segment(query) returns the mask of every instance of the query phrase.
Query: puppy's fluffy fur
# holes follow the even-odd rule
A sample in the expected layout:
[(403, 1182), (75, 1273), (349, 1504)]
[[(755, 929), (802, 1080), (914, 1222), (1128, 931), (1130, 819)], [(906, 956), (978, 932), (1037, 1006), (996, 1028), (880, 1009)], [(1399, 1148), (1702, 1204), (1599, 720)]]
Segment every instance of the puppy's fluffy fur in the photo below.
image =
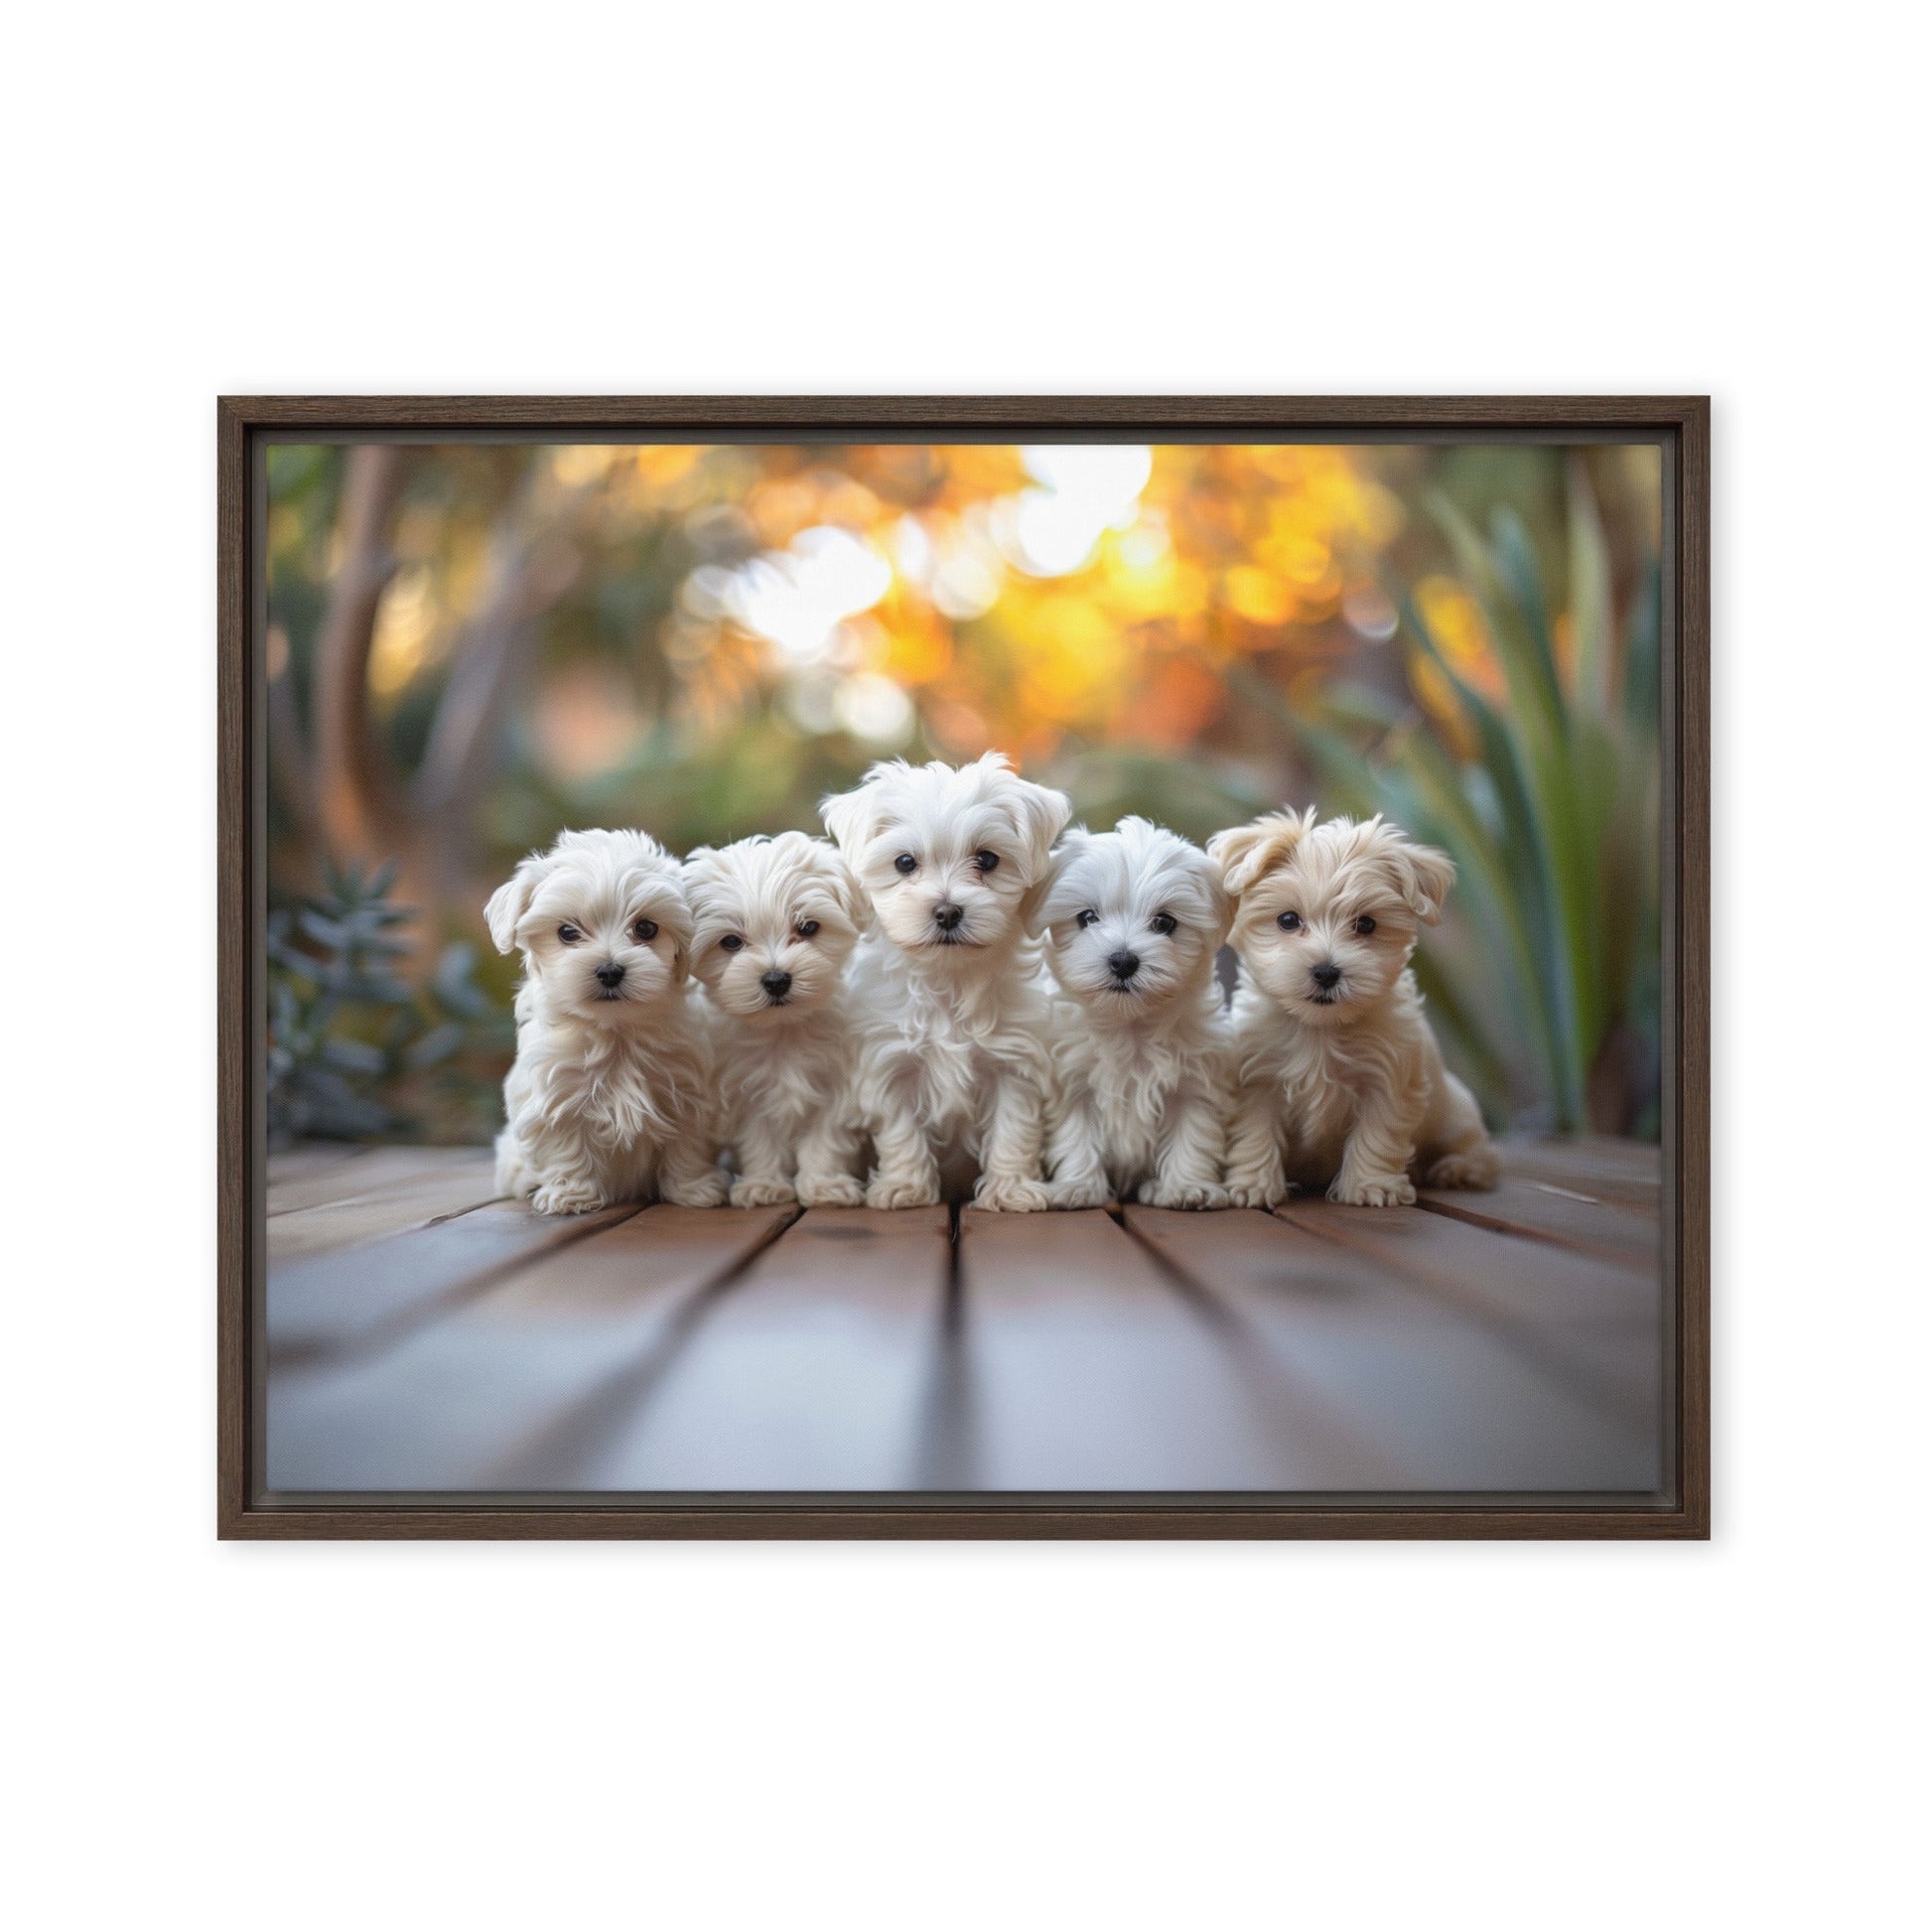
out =
[(1055, 1206), (1092, 1207), (1115, 1195), (1165, 1207), (1197, 1209), (1227, 1206), (1221, 1175), (1232, 1081), (1221, 992), (1212, 967), (1230, 922), (1231, 904), (1216, 869), (1198, 848), (1140, 817), (1126, 817), (1106, 835), (1075, 828), (1064, 836), (1036, 921), (1046, 934), (1046, 960), (1060, 991), (1052, 1010), (1055, 1092), (1048, 1161)]
[(499, 951), (522, 950), (525, 973), (516, 997), (517, 1051), (505, 1084), (506, 1126), (497, 1141), (497, 1185), (547, 1214), (581, 1213), (615, 1201), (652, 1196), (696, 1207), (723, 1204), (727, 1189), (716, 1165), (709, 1052), (686, 994), (692, 926), (678, 862), (641, 832), (566, 831), (551, 851), (526, 858), (484, 907), (486, 923)]
[(691, 852), (684, 868), (693, 920), (692, 969), (702, 984), (718, 1071), (721, 1133), (739, 1172), (729, 1194), (735, 1207), (799, 1201), (807, 1205), (862, 1205), (865, 1192), (858, 1176), (862, 1136), (857, 1119), (851, 1025), (842, 972), (870, 911), (855, 879), (832, 845), (794, 831)]
[(1498, 1166), (1471, 1094), (1445, 1066), (1408, 964), (1423, 924), (1436, 924), (1454, 876), (1451, 861), (1377, 818), (1361, 824), (1341, 817), (1317, 826), (1312, 811), (1272, 815), (1216, 835), (1207, 848), (1237, 905), (1232, 940), (1246, 970), (1233, 1003), (1232, 1024), (1241, 1089), (1230, 1141), (1227, 1181), (1239, 1205), (1273, 1206), (1294, 1186), (1325, 1187), (1331, 1199), (1361, 1205), (1409, 1204), (1416, 1177), (1434, 1186), (1493, 1186)]
[(823, 820), (871, 899), (878, 930), (861, 941), (851, 965), (861, 1111), (875, 1138), (876, 1166), (866, 1200), (880, 1209), (930, 1204), (978, 1179), (972, 1198), (982, 1208), (1028, 1211), (1050, 1205), (1040, 1171), (1045, 1102), (1050, 1078), (1044, 983), (1026, 922), (1048, 874), (1048, 852), (1072, 811), (1065, 795), (1018, 777), (1003, 755), (990, 753), (971, 764), (881, 762), (856, 790), (823, 801)]

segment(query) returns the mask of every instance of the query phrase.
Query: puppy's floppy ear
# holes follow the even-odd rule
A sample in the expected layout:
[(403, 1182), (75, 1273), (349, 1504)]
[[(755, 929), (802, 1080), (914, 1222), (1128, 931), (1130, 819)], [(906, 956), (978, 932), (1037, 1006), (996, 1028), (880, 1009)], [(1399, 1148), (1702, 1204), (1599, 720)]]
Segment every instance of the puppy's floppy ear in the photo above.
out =
[(1062, 835), (1059, 846), (1050, 854), (1048, 862), (1039, 879), (1024, 895), (1021, 904), (1021, 913), (1024, 929), (1030, 938), (1037, 938), (1049, 923), (1045, 913), (1053, 891), (1071, 863), (1087, 846), (1093, 835), (1083, 826), (1068, 826)]
[(1220, 875), (1222, 886), (1230, 897), (1237, 900), (1264, 873), (1288, 861), (1312, 826), (1314, 814), (1312, 806), (1303, 815), (1290, 812), (1267, 814), (1243, 826), (1222, 830), (1207, 841), (1206, 854)]
[(1397, 870), (1403, 897), (1424, 924), (1434, 925), (1440, 922), (1444, 903), (1455, 878), (1455, 867), (1448, 855), (1434, 848), (1404, 843), (1396, 851)]
[(1211, 951), (1216, 951), (1227, 942), (1233, 925), (1236, 901), (1211, 869), (1204, 881), (1210, 907), (1210, 919)]
[(836, 849), (820, 846), (820, 865), (839, 903), (857, 932), (865, 932), (872, 923), (873, 909), (871, 898), (850, 866)]
[(1025, 779), (1013, 778), (1007, 788), (1007, 799), (1020, 839), (1028, 849), (1030, 871), (1036, 879), (1046, 871), (1050, 850), (1072, 816), (1072, 803), (1067, 794)]
[(877, 794), (868, 782), (846, 793), (826, 796), (820, 803), (820, 815), (829, 835), (841, 853), (850, 859), (876, 836), (878, 828)]
[(517, 926), (528, 907), (537, 886), (551, 868), (551, 855), (533, 852), (518, 864), (509, 880), (490, 897), (484, 907), (484, 919), (492, 941), (501, 954), (515, 949)]

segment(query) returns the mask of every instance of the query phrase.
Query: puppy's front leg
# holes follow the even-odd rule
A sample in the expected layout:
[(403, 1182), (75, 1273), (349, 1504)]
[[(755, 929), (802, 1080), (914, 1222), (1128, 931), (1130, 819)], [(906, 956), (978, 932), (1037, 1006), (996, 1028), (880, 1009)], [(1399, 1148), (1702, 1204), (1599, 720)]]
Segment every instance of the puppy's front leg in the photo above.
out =
[(794, 1187), (787, 1175), (789, 1148), (765, 1116), (748, 1120), (737, 1137), (736, 1149), (743, 1171), (730, 1187), (729, 1200), (733, 1207), (754, 1207), (787, 1203), (795, 1199)]
[(873, 1122), (877, 1167), (864, 1194), (868, 1208), (891, 1209), (937, 1204), (941, 1196), (938, 1168), (921, 1126), (911, 1113), (896, 1102), (880, 1112)]
[(1226, 1125), (1214, 1095), (1183, 1088), (1176, 1094), (1172, 1132), (1158, 1159), (1156, 1176), (1140, 1185), (1136, 1198), (1152, 1206), (1190, 1210), (1217, 1209), (1230, 1205), (1229, 1192), (1220, 1179), (1226, 1145)]
[(1039, 1173), (1044, 1125), (1044, 1093), (1031, 1072), (1013, 1069), (1000, 1079), (991, 1123), (985, 1141), (981, 1174), (972, 1203), (987, 1210), (1018, 1212), (1041, 1211), (1054, 1203)]
[(857, 1176), (861, 1137), (859, 1124), (850, 1111), (842, 1107), (831, 1110), (803, 1139), (799, 1148), (795, 1185), (797, 1198), (805, 1206), (858, 1206), (866, 1203), (866, 1190)]
[(659, 1196), (668, 1203), (694, 1207), (715, 1207), (727, 1203), (726, 1179), (718, 1167), (715, 1142), (710, 1132), (693, 1122), (664, 1148), (658, 1185)]
[(1062, 1097), (1057, 1105), (1050, 1136), (1047, 1163), (1052, 1177), (1047, 1186), (1053, 1208), (1082, 1209), (1103, 1206), (1111, 1196), (1098, 1116), (1089, 1096)]
[[(574, 1215), (596, 1210), (616, 1198), (589, 1135), (568, 1115), (543, 1122), (534, 1133), (526, 1131), (518, 1140), (514, 1165), (515, 1192), (529, 1197), (533, 1210), (546, 1215)], [(508, 1167), (499, 1152), (499, 1183)]]
[(1364, 1097), (1359, 1114), (1344, 1146), (1340, 1170), (1328, 1190), (1328, 1197), (1339, 1203), (1376, 1207), (1413, 1204), (1417, 1196), (1407, 1170), (1415, 1155), (1415, 1135), (1419, 1122), (1413, 1109), (1402, 1105), (1392, 1093), (1372, 1093)]
[(1252, 1084), (1241, 1089), (1228, 1142), (1226, 1184), (1231, 1205), (1272, 1209), (1289, 1195), (1278, 1127), (1279, 1093), (1273, 1085)]

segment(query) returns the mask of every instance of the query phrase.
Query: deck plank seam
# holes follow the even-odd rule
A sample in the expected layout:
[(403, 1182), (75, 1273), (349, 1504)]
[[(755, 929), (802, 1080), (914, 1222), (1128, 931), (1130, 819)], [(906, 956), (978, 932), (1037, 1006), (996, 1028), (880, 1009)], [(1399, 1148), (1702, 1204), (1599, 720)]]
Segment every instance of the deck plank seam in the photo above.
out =
[(486, 1462), (479, 1473), (479, 1488), (506, 1491), (551, 1488), (569, 1490), (569, 1480), (538, 1481), (562, 1463), (579, 1469), (594, 1458), (600, 1439), (607, 1441), (642, 1412), (708, 1318), (767, 1251), (803, 1220), (806, 1210), (795, 1207), (789, 1215), (774, 1221), (769, 1230), (718, 1272), (689, 1288), (659, 1333), (650, 1338), (635, 1357), (615, 1367), (591, 1393), (574, 1404), (566, 1413)]
[[(1381, 1466), (1389, 1483), (1395, 1481), (1395, 1466), (1362, 1432), (1334, 1413), (1333, 1407), (1297, 1378), (1286, 1375), (1266, 1345), (1265, 1337), (1249, 1314), (1227, 1301), (1223, 1290), (1186, 1270), (1176, 1258), (1168, 1255), (1121, 1208), (1120, 1223), (1126, 1233), (1152, 1261), (1188, 1313), (1208, 1327), (1233, 1358), (1237, 1385), (1250, 1392), (1259, 1389), (1270, 1395), (1293, 1394), (1298, 1417), (1311, 1420), (1313, 1430), (1332, 1445), (1342, 1444), (1363, 1466)], [(1284, 1410), (1276, 1401), (1256, 1405), (1266, 1428), (1278, 1441), (1294, 1441), (1293, 1432), (1283, 1432), (1278, 1419)]]
[(1379, 1267), (1392, 1284), (1484, 1328), (1533, 1367), (1561, 1385), (1567, 1394), (1582, 1400), (1606, 1419), (1623, 1428), (1638, 1426), (1623, 1396), (1581, 1367), (1565, 1352), (1548, 1346), (1537, 1326), (1496, 1310), (1461, 1293), (1444, 1278), (1404, 1265), (1404, 1258), (1368, 1251), (1342, 1231), (1304, 1221), (1288, 1221), (1283, 1209), (1274, 1213), (1297, 1228)]
[[(1553, 1247), (1611, 1265), (1644, 1279), (1648, 1272), (1635, 1265), (1627, 1255), (1609, 1244), (1593, 1243), (1586, 1238), (1533, 1227), (1492, 1214), (1484, 1214), (1478, 1206), (1457, 1201), (1429, 1197), (1419, 1193), (1415, 1205), (1418, 1209), (1493, 1233)], [(1629, 1213), (1634, 1220), (1643, 1221), (1641, 1210), (1619, 1208), (1612, 1211)]]
[[(355, 1363), (384, 1352), (397, 1341), (441, 1318), (444, 1314), (507, 1281), (519, 1271), (564, 1251), (608, 1229), (623, 1225), (643, 1210), (642, 1202), (609, 1220), (586, 1217), (590, 1225), (560, 1229), (556, 1244), (538, 1254), (525, 1252), (485, 1265), (452, 1283), (437, 1295), (406, 1307), (350, 1338), (269, 1345), (270, 1370)], [(464, 1217), (496, 1202), (480, 1202), (383, 1239), (400, 1239)], [(341, 1259), (356, 1252), (352, 1246), (316, 1259)]]

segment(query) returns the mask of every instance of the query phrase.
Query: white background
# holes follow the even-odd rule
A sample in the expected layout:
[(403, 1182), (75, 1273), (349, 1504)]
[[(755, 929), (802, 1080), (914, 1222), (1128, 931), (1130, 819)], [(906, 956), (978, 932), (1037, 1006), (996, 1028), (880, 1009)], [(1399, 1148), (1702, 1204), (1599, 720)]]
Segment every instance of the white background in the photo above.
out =
[[(6, 61), (5, 758), (6, 1430), (9, 1801), (0, 1896), (21, 1926), (1881, 1926), (1910, 1916), (1907, 1841), (1924, 1833), (1925, 1023), (1928, 531), (1922, 9), (1505, 6), (436, 7), (41, 7), (14, 19)], [(1711, 391), (1716, 448), (1717, 1527), (1710, 1547), (231, 1547), (213, 1541), (213, 400), (218, 391)]]

